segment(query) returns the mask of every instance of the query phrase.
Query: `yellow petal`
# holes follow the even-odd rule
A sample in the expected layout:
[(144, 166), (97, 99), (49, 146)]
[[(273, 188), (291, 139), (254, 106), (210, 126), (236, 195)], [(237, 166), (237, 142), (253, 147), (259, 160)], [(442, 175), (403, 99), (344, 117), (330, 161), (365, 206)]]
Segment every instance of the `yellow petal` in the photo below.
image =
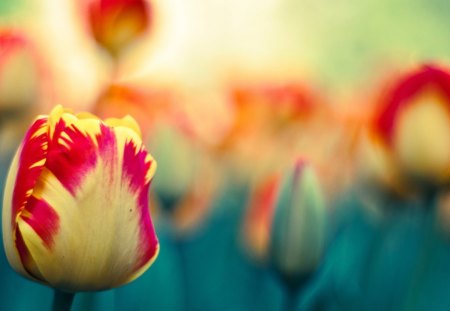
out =
[(107, 119), (104, 121), (108, 126), (115, 127), (120, 127), (118, 126), (126, 127), (130, 129), (134, 130), (139, 137), (143, 137), (139, 126), (135, 119), (129, 115), (124, 116), (126, 117), (120, 118), (111, 118)]
[(409, 105), (404, 108), (399, 117), (399, 122), (396, 128), (394, 139), (396, 155), (401, 166), (412, 174), (434, 179), (439, 180), (443, 178), (450, 166), (450, 114), (449, 109), (441, 96), (435, 92), (430, 90), (422, 94), (413, 100)]

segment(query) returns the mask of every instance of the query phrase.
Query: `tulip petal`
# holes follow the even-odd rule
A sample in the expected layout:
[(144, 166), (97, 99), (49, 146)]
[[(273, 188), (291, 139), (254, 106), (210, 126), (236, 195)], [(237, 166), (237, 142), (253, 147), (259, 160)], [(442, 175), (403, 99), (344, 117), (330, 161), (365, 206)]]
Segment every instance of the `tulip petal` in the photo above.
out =
[(248, 213), (246, 218), (245, 237), (251, 250), (258, 259), (265, 260), (267, 256), (270, 238), (270, 230), (274, 212), (280, 184), (280, 176), (277, 173), (269, 178), (259, 187), (255, 190), (251, 200)]
[(48, 148), (47, 143), (48, 121), (46, 117), (38, 117), (32, 125), (26, 134), (22, 144), (14, 158), (8, 174), (4, 195), (3, 210), (3, 238), (8, 260), (13, 268), (18, 272), (32, 278), (35, 274), (31, 271), (34, 264), (33, 260), (23, 242), (20, 234), (17, 230), (16, 222), (20, 217), (29, 201), (44, 167)]
[(58, 225), (49, 221), (40, 222), (39, 227), (34, 226), (32, 221), (24, 216), (17, 222), (25, 244), (44, 279), (52, 286), (70, 291), (106, 289), (124, 284), (139, 276), (156, 258), (159, 246), (149, 215), (148, 202), (148, 189), (156, 167), (154, 160), (145, 150), (137, 133), (133, 130), (124, 126), (112, 127), (90, 118), (80, 120), (69, 114), (61, 113), (59, 121), (55, 122), (49, 146), (47, 164), (33, 193), (36, 204), (41, 211), (40, 215), (48, 214), (47, 205), (54, 211), (49, 213), (59, 220)]
[(403, 109), (403, 112), (399, 115), (394, 136), (394, 144), (397, 157), (403, 168), (419, 176), (434, 178), (438, 180), (444, 180), (448, 177), (446, 169), (450, 166), (450, 124), (450, 115), (445, 98), (435, 91), (431, 90), (423, 92), (410, 101), (409, 105)]
[(380, 111), (379, 114), (375, 120), (375, 127), (383, 140), (388, 144), (392, 144), (394, 139), (396, 119), (404, 107), (409, 105), (413, 102), (412, 99), (428, 88), (432, 88), (439, 92), (444, 99), (450, 99), (450, 74), (438, 67), (433, 65), (426, 65), (413, 73), (408, 75), (402, 79), (395, 85), (393, 87), (391, 91), (387, 93)]
[(99, 131), (98, 121), (91, 119), (87, 119), (79, 120), (71, 114), (63, 113), (60, 119), (51, 128), (51, 137), (49, 141), (49, 148), (46, 166), (56, 177), (63, 184), (67, 190), (74, 194), (81, 184), (88, 172), (94, 168), (97, 163), (97, 158), (96, 153), (97, 145), (94, 137)]
[(141, 132), (138, 124), (137, 123), (131, 116), (128, 115), (120, 119), (118, 118), (109, 118), (104, 121), (105, 123), (106, 124), (112, 127), (116, 127), (123, 126), (129, 128), (133, 130), (141, 137)]

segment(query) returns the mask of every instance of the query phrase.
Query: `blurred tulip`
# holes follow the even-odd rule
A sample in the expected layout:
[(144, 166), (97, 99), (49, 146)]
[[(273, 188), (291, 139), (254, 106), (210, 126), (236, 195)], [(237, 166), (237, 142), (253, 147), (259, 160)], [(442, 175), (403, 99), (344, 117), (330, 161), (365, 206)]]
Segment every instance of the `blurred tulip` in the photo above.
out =
[(22, 34), (12, 31), (4, 30), (0, 32), (0, 115), (1, 119), (16, 117), (29, 111), (33, 104), (37, 104), (40, 91), (39, 86), (39, 82), (42, 78), (40, 75), (40, 69), (37, 60), (36, 52), (28, 40)]
[(155, 260), (159, 250), (159, 245), (150, 217), (148, 205), (148, 190), (157, 164), (145, 149), (141, 141), (139, 128), (134, 120), (128, 116), (121, 119), (110, 119), (103, 121), (87, 113), (73, 114), (57, 105), (49, 115), (39, 116), (30, 127), (12, 163), (5, 187), (3, 210), (3, 238), (8, 261), (17, 272), (30, 279), (67, 292), (102, 290), (123, 285), (140, 276)]
[(315, 271), (321, 260), (325, 244), (325, 224), (326, 214), (325, 207), (318, 181), (312, 168), (303, 161), (299, 160), (293, 172), (288, 174), (283, 180), (277, 175), (272, 176), (254, 193), (247, 219), (245, 230), (249, 246), (260, 259), (268, 261), (280, 275), (283, 281), (290, 287), (297, 287), (307, 275)]
[(174, 229), (180, 233), (186, 233), (197, 228), (208, 214), (220, 180), (209, 157), (192, 136), (181, 128), (179, 124), (161, 124), (151, 133), (148, 143), (158, 160), (159, 177), (152, 186), (160, 207), (170, 215)]
[[(246, 85), (233, 88), (230, 93), (230, 108), (233, 112), (234, 116), (228, 132), (219, 142), (215, 150), (220, 155), (227, 160), (233, 169), (232, 174), (245, 179), (259, 179), (259, 175), (264, 175), (269, 170), (275, 166), (282, 169), (286, 168), (286, 163), (291, 163), (299, 152), (304, 154), (315, 148), (322, 136), (323, 130), (322, 118), (327, 110), (315, 92), (301, 83), (287, 82), (285, 83), (269, 83), (253, 85)], [(312, 142), (310, 137), (314, 137), (314, 142)], [(303, 133), (300, 137), (299, 132)]]
[(324, 202), (318, 181), (312, 168), (302, 161), (297, 162), (294, 172), (286, 177), (282, 184), (278, 198), (272, 226), (270, 254), (272, 263), (285, 280), (295, 283), (300, 278), (313, 272), (320, 263), (325, 245), (325, 222), (326, 214)]
[(383, 94), (379, 108), (375, 115), (370, 137), (373, 150), (378, 153), (378, 162), (388, 169), (389, 178), (397, 183), (408, 183), (427, 187), (441, 185), (449, 181), (450, 173), (450, 74), (445, 69), (430, 65), (425, 65), (396, 81), (386, 94)]
[(315, 102), (311, 91), (299, 84), (294, 84), (268, 85), (249, 87), (238, 87), (232, 90), (231, 97), (232, 108), (235, 113), (234, 121), (229, 133), (224, 139), (220, 148), (227, 148), (241, 140), (254, 139), (255, 136), (264, 134), (268, 131), (274, 131), (279, 134), (281, 130), (286, 130), (293, 123), (310, 119), (314, 112), (314, 108)]
[(151, 135), (149, 141), (149, 145), (158, 159), (160, 177), (153, 185), (153, 189), (163, 208), (169, 212), (173, 211), (192, 185), (198, 171), (200, 155), (198, 148), (195, 148), (194, 141), (190, 139), (176, 127), (170, 124), (165, 124), (158, 127)]
[(88, 17), (92, 34), (95, 40), (113, 56), (118, 56), (120, 52), (145, 33), (151, 25), (152, 21), (152, 8), (149, 2), (142, 0), (87, 0), (88, 10)]

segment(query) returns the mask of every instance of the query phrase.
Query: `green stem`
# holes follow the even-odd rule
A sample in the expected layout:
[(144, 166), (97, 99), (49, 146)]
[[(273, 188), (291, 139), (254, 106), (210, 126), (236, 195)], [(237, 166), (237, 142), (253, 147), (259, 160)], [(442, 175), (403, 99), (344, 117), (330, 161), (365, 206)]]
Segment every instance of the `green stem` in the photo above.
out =
[(52, 311), (70, 311), (74, 299), (75, 293), (64, 292), (57, 289), (54, 289), (54, 296), (53, 300)]
[(423, 284), (423, 280), (426, 276), (427, 271), (435, 255), (436, 248), (438, 247), (437, 242), (438, 234), (435, 227), (436, 213), (437, 205), (436, 207), (437, 192), (432, 192), (427, 195), (425, 203), (426, 203), (426, 212), (424, 224), (424, 236), (422, 241), (421, 250), (413, 273), (412, 280), (406, 294), (406, 302), (403, 310), (413, 310), (417, 304), (417, 302), (420, 297), (420, 285)]
[(182, 301), (183, 305), (182, 310), (190, 310), (191, 306), (190, 305), (190, 285), (188, 272), (188, 268), (186, 248), (185, 241), (181, 237), (177, 237), (176, 243), (175, 243), (177, 248), (180, 266), (180, 274), (181, 280), (183, 287), (183, 294)]
[(287, 292), (286, 290), (286, 295), (283, 303), (282, 310), (283, 311), (292, 311), (296, 310), (297, 302), (297, 292), (291, 288), (288, 288)]

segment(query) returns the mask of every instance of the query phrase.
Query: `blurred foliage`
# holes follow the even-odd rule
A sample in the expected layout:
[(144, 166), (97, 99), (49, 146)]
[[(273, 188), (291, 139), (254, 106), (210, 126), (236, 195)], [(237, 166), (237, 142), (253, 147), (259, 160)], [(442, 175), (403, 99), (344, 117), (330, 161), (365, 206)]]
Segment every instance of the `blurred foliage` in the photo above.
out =
[(0, 18), (1, 21), (1, 17), (5, 18), (12, 14), (16, 13), (23, 9), (27, 4), (28, 0), (3, 0), (1, 1), (0, 2), (0, 15), (2, 15)]

